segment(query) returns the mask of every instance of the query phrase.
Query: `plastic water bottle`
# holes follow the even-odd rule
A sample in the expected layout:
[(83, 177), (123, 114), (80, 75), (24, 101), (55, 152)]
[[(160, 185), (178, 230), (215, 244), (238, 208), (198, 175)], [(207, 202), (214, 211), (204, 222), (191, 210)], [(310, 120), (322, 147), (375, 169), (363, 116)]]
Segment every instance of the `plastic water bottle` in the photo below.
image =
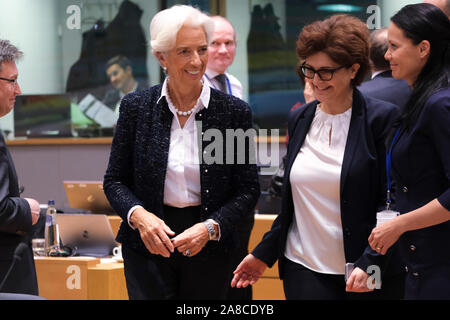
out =
[(46, 212), (45, 235), (45, 250), (47, 256), (58, 256), (60, 250), (59, 231), (57, 221), (57, 212), (55, 206), (55, 200), (48, 200), (48, 207)]

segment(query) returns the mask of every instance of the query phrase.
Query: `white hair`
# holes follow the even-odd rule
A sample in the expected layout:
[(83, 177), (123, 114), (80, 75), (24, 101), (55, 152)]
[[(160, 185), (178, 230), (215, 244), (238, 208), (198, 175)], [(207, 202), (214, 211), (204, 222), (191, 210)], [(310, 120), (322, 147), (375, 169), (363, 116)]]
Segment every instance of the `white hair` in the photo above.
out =
[(197, 9), (191, 6), (185, 5), (175, 5), (159, 12), (154, 16), (150, 24), (150, 33), (151, 39), (150, 44), (152, 48), (152, 53), (161, 52), (166, 52), (172, 49), (175, 45), (178, 32), (182, 26), (201, 27), (205, 30), (207, 41), (209, 43), (214, 31), (214, 22), (209, 16)]

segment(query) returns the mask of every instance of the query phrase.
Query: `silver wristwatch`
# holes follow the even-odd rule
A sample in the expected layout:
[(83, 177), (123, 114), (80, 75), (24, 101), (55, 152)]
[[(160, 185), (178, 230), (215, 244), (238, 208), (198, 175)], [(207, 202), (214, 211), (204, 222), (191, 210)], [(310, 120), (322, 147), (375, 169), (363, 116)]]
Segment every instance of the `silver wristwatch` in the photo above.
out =
[(215, 240), (217, 238), (217, 234), (213, 225), (212, 221), (209, 219), (203, 222), (205, 225), (207, 229), (209, 236), (209, 240)]

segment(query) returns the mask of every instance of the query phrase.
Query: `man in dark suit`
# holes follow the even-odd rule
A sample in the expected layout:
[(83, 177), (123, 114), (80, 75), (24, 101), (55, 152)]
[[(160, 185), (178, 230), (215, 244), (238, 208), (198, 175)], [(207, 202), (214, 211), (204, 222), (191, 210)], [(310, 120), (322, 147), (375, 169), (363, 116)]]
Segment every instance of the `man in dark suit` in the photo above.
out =
[(358, 88), (364, 95), (381, 100), (390, 102), (402, 108), (407, 102), (411, 94), (411, 90), (406, 81), (392, 78), (389, 62), (385, 60), (384, 55), (388, 49), (387, 28), (381, 28), (383, 29), (374, 30), (370, 36), (370, 62), (372, 75), (371, 79), (362, 83)]
[[(31, 244), (31, 236), (32, 226), (37, 223), (40, 213), (39, 203), (35, 199), (25, 198), (20, 198), (18, 181), (13, 161), (8, 151), (3, 137), (0, 132), (0, 284), (5, 280), (0, 292), (17, 293), (32, 295), (38, 295), (38, 288)], [(14, 106), (16, 96), (21, 93), (17, 80), (18, 72), (15, 61), (22, 56), (21, 52), (7, 40), (0, 40), (0, 117), (4, 116), (10, 112)], [(21, 242), (28, 246), (21, 256), (21, 260), (17, 261), (6, 280), (6, 276), (13, 262), (14, 252)]]

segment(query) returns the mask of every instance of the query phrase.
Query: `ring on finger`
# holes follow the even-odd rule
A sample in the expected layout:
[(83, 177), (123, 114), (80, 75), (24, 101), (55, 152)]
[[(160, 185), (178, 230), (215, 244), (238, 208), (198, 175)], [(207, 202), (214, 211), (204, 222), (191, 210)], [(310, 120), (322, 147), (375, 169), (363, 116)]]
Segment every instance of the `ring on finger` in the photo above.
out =
[(188, 248), (184, 253), (185, 256), (190, 256), (191, 254), (191, 252)]

